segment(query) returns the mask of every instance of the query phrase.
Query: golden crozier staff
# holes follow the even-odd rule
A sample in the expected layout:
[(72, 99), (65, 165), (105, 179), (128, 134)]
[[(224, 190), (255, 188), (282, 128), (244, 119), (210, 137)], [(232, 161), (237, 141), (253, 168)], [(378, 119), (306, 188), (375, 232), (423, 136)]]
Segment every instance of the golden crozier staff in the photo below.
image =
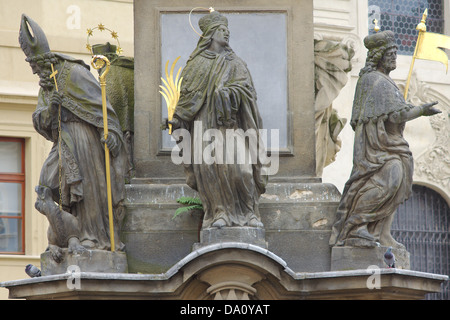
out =
[[(58, 154), (59, 158), (58, 159), (59, 181), (59, 209), (62, 210), (62, 163), (61, 142), (61, 138), (62, 140), (61, 133), (61, 104), (59, 104), (58, 107)], [(56, 92), (59, 92), (57, 83), (56, 78), (57, 72), (59, 71), (54, 69), (54, 66), (52, 62), (51, 67), (52, 72), (49, 78), (53, 78)]]
[(111, 251), (115, 252), (114, 229), (112, 207), (111, 181), (110, 170), (110, 164), (109, 149), (106, 142), (108, 135), (107, 101), (106, 98), (106, 76), (109, 71), (110, 67), (110, 61), (104, 56), (100, 55), (96, 55), (91, 59), (91, 64), (96, 70), (103, 68), (105, 65), (105, 69), (99, 77), (100, 85), (101, 85), (102, 97), (103, 125), (104, 123), (104, 138), (105, 142), (104, 146), (105, 154), (106, 178), (107, 186), (107, 195), (108, 207), (109, 223), (111, 246)]

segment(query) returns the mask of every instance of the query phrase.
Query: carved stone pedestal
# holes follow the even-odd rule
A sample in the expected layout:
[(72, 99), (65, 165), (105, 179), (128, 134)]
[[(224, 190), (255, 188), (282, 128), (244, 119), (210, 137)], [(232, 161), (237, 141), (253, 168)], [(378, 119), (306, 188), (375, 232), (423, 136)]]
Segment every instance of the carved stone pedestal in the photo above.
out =
[(115, 252), (100, 250), (87, 250), (81, 254), (68, 254), (67, 249), (63, 249), (63, 260), (58, 264), (51, 256), (50, 252), (47, 251), (41, 254), (41, 272), (43, 276), (59, 274), (63, 274), (68, 272), (92, 272), (115, 273), (125, 273), (128, 271), (127, 258), (125, 252)]
[(182, 258), (198, 248), (206, 245), (221, 243), (230, 241), (255, 245), (273, 252), (286, 261), (295, 272), (330, 271), (331, 248), (328, 244), (340, 195), (335, 186), (315, 181), (269, 183), (259, 202), (259, 210), (264, 228), (234, 227), (229, 228), (200, 230), (200, 225), (203, 218), (201, 212), (195, 211), (181, 214), (173, 219), (175, 211), (180, 205), (175, 201), (181, 197), (196, 197), (196, 193), (185, 184), (137, 183), (127, 185), (126, 214), (120, 240), (126, 244), (129, 272), (152, 273), (165, 272)]
[(265, 230), (261, 228), (247, 227), (229, 227), (227, 228), (207, 228), (200, 231), (200, 242), (193, 245), (193, 250), (209, 245), (217, 243), (230, 242), (240, 242), (260, 246), (258, 247), (267, 248), (267, 243), (265, 239)]
[[(294, 272), (284, 260), (269, 250), (254, 245), (232, 242), (225, 242), (200, 248), (184, 257), (164, 273), (150, 274), (81, 272), (77, 275), (79, 287), (67, 286), (73, 276), (69, 273), (4, 282), (0, 286), (9, 289), (9, 297), (17, 299), (104, 299), (110, 300), (121, 299), (196, 300), (315, 300), (344, 299), (353, 300), (408, 299), (423, 299), (427, 293), (440, 292), (442, 283), (448, 280), (448, 276), (398, 269), (381, 269), (375, 274), (370, 270), (365, 269), (359, 270), (319, 272)], [(172, 306), (164, 310), (167, 318), (179, 317), (180, 310)]]
[[(336, 247), (338, 246), (332, 248), (331, 259), (331, 270), (334, 271), (349, 270), (366, 269), (372, 266), (377, 266), (381, 268), (388, 268), (384, 260), (384, 254), (388, 247), (363, 248), (351, 247)], [(392, 251), (396, 258), (395, 267), (401, 269), (410, 269), (410, 253), (404, 249), (394, 249), (393, 247)]]

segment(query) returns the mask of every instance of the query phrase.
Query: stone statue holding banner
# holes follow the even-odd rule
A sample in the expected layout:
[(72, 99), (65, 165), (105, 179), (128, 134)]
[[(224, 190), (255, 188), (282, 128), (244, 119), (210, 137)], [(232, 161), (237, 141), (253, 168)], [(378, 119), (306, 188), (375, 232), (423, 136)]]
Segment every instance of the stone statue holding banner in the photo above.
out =
[[(19, 42), (33, 71), (40, 79), (40, 87), (37, 107), (33, 115), (33, 124), (37, 132), (54, 143), (41, 171), (39, 185), (36, 189), (38, 196), (35, 207), (49, 219), (49, 249), (55, 262), (61, 260), (61, 248), (68, 248), (69, 252), (80, 252), (87, 249), (110, 250), (110, 244), (105, 163), (101, 88), (98, 82), (91, 73), (88, 65), (81, 61), (59, 53), (51, 53), (45, 34), (36, 22), (22, 14)], [(124, 198), (124, 179), (127, 157), (124, 145), (121, 126), (115, 112), (108, 102), (108, 118), (109, 132), (106, 143), (111, 153), (111, 173), (115, 239), (119, 239), (119, 231), (124, 210), (122, 205)], [(124, 246), (120, 241), (116, 241), (116, 247), (119, 252)]]
[(355, 132), (352, 173), (344, 188), (330, 240), (331, 246), (372, 247), (379, 245), (401, 249), (405, 247), (393, 238), (390, 231), (395, 211), (400, 204), (410, 196), (412, 187), (413, 167), (413, 158), (407, 142), (403, 137), (403, 132), (406, 122), (421, 116), (430, 116), (441, 112), (433, 107), (437, 102), (425, 104), (421, 106), (408, 105), (395, 83), (389, 76), (390, 72), (396, 68), (397, 49), (393, 31), (384, 31), (366, 37), (364, 41), (368, 54), (365, 67), (361, 70), (354, 98), (351, 125)]
[[(251, 76), (245, 62), (240, 59), (229, 46), (228, 19), (215, 10), (199, 20), (199, 26), (203, 34), (199, 40), (196, 48), (191, 55), (181, 75), (183, 78), (180, 99), (176, 107), (172, 124), (175, 136), (177, 128), (184, 128), (190, 132), (192, 151), (199, 147), (203, 151), (210, 143), (201, 138), (213, 129), (223, 137), (231, 130), (236, 135), (245, 140), (244, 133), (255, 132), (254, 146), (251, 142), (245, 142), (244, 150), (248, 153), (250, 148), (260, 148), (259, 129), (262, 129), (262, 120), (256, 104), (256, 94)], [(252, 162), (238, 163), (233, 150), (227, 150), (228, 141), (223, 140), (223, 150), (215, 150), (216, 161), (211, 164), (203, 162), (197, 163), (193, 152), (191, 164), (185, 164), (186, 181), (189, 186), (198, 192), (205, 212), (202, 228), (243, 227), (263, 227), (260, 217), (258, 207), (260, 195), (265, 192), (267, 177), (262, 172), (262, 164), (255, 158)], [(220, 155), (225, 155), (228, 160), (219, 159)]]

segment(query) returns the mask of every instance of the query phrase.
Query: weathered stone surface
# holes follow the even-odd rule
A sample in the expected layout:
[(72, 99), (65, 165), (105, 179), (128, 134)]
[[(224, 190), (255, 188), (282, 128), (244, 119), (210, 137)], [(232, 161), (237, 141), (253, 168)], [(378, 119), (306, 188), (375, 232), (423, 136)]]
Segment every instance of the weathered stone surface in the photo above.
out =
[[(121, 204), (124, 198), (126, 165), (126, 149), (122, 143), (123, 137), (119, 119), (107, 100), (102, 99), (105, 90), (90, 71), (90, 67), (81, 60), (51, 51), (45, 34), (41, 27), (29, 17), (22, 13), (19, 35), (19, 42), (33, 73), (39, 76), (39, 85), (38, 102), (32, 117), (33, 127), (42, 136), (54, 144), (42, 167), (36, 192), (38, 196), (34, 207), (49, 219), (48, 238), (48, 246), (56, 263), (60, 262), (59, 250), (66, 248), (71, 252), (77, 253), (85, 249), (107, 250), (111, 249), (121, 251), (125, 248), (118, 238), (123, 215), (123, 208)], [(109, 218), (108, 211), (113, 218)]]
[(344, 187), (342, 198), (338, 207), (336, 220), (330, 240), (331, 246), (375, 247), (379, 244), (389, 247), (404, 249), (403, 245), (395, 240), (391, 234), (391, 226), (396, 211), (400, 204), (410, 197), (413, 182), (414, 162), (408, 143), (402, 135), (407, 122), (423, 116), (431, 116), (442, 112), (433, 107), (437, 102), (415, 106), (406, 102), (397, 85), (389, 76), (392, 71), (396, 69), (397, 49), (395, 42), (395, 35), (390, 29), (364, 37), (364, 45), (369, 50), (364, 68), (361, 69), (355, 91), (350, 124), (355, 133), (353, 155), (353, 166), (351, 174)]
[(154, 231), (134, 233), (127, 233), (123, 234), (123, 240), (127, 247), (128, 269), (129, 273), (160, 273), (166, 271), (189, 252), (191, 252), (193, 244), (198, 242), (198, 234), (196, 230), (173, 230), (171, 231)]
[(52, 257), (50, 252), (47, 251), (41, 254), (41, 271), (43, 276), (58, 274), (63, 274), (67, 272), (69, 267), (75, 267), (79, 268), (79, 272), (94, 272), (117, 273), (124, 273), (128, 272), (127, 258), (125, 252), (120, 252), (116, 251), (114, 252), (103, 250), (87, 250), (80, 254), (69, 254), (66, 249), (62, 249), (62, 260), (60, 263), (56, 263)]
[(246, 299), (250, 298), (265, 300), (281, 299), (285, 300), (332, 299), (364, 300), (397, 299), (423, 299), (427, 293), (440, 292), (442, 282), (447, 281), (449, 276), (398, 269), (380, 269), (375, 288), (367, 286), (374, 275), (371, 271), (365, 269), (361, 270), (301, 273), (292, 271), (284, 260), (269, 250), (249, 244), (230, 242), (203, 247), (184, 257), (165, 273), (155, 274), (137, 274), (82, 272), (78, 275), (80, 287), (76, 289), (67, 286), (68, 281), (72, 275), (68, 273), (35, 278), (3, 282), (0, 286), (9, 288), (10, 298), (41, 299), (173, 299), (196, 300), (221, 299)]
[[(309, 183), (268, 183), (266, 194), (262, 195), (260, 203), (260, 214), (265, 227), (265, 242), (255, 243), (267, 248), (288, 262), (292, 269), (299, 272), (330, 271), (331, 250), (328, 243), (340, 194), (332, 184)], [(121, 236), (122, 240), (126, 245), (130, 272), (145, 272), (157, 273), (166, 271), (190, 252), (195, 244), (200, 242), (200, 226), (202, 219), (202, 212), (186, 213), (172, 219), (178, 205), (175, 200), (182, 196), (196, 196), (195, 192), (184, 184), (133, 184), (127, 186), (127, 200), (125, 204), (127, 211)], [(229, 240), (240, 241), (239, 237)]]
[(241, 227), (235, 227), (231, 228), (205, 228), (200, 231), (200, 242), (193, 245), (194, 250), (205, 246), (217, 243), (230, 242), (237, 242), (246, 243), (259, 246), (263, 248), (267, 248), (267, 243), (265, 239), (265, 230), (261, 228)]
[[(372, 266), (377, 266), (381, 268), (388, 268), (384, 260), (384, 254), (388, 247), (363, 248), (355, 247), (340, 247), (336, 246), (332, 248), (331, 259), (331, 271), (344, 270), (366, 269)], [(399, 249), (393, 248), (392, 251), (394, 254), (396, 259), (395, 266), (400, 269), (410, 269), (410, 256), (409, 252), (403, 249)]]
[(266, 232), (266, 239), (268, 243), (268, 249), (274, 252), (285, 260), (289, 265), (291, 269), (297, 272), (317, 272), (330, 271), (330, 265), (331, 249), (328, 244), (331, 231), (308, 231), (304, 230), (300, 231), (287, 230), (281, 231), (274, 231)]

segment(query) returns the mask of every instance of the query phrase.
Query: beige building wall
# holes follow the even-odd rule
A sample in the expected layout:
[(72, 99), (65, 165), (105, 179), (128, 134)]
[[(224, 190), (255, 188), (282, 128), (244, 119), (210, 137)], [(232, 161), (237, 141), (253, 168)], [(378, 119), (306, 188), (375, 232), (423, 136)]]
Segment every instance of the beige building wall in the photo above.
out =
[[(21, 137), (26, 139), (26, 156), (25, 255), (0, 255), (0, 282), (10, 280), (27, 278), (24, 269), (28, 262), (39, 266), (39, 255), (45, 250), (47, 243), (46, 235), (47, 223), (46, 219), (34, 209), (35, 194), (34, 187), (38, 182), (40, 169), (51, 147), (50, 143), (36, 133), (32, 125), (31, 116), (37, 102), (38, 84), (38, 77), (32, 73), (18, 44), (18, 34), (21, 14), (25, 13), (41, 25), (47, 36), (51, 50), (64, 53), (74, 57), (81, 58), (88, 64), (91, 56), (86, 49), (87, 36), (86, 29), (94, 27), (101, 23), (118, 33), (120, 44), (124, 51), (122, 55), (133, 56), (133, 0), (0, 0), (0, 136)], [(314, 0), (314, 16), (315, 38), (327, 39), (344, 42), (352, 46), (356, 52), (353, 62), (353, 69), (349, 75), (349, 81), (333, 104), (341, 116), (350, 120), (353, 97), (359, 71), (364, 66), (366, 51), (361, 41), (368, 34), (367, 1), (355, 0)], [(431, 94), (441, 101), (440, 107), (447, 113), (450, 102), (450, 74), (445, 74), (445, 67), (436, 62), (418, 61), (415, 67), (418, 78)], [(340, 136), (343, 142), (336, 161), (324, 169), (323, 181), (335, 184), (341, 192), (350, 174), (352, 164), (353, 142), (353, 131), (347, 123)], [(407, 125), (406, 134), (415, 158), (419, 159), (428, 153), (430, 147), (436, 140), (436, 132), (432, 127), (428, 118), (411, 121)], [(390, 75), (399, 83), (405, 82), (411, 60), (411, 56), (398, 56), (398, 69)], [(416, 182), (429, 185), (444, 196), (449, 201), (450, 190), (448, 184), (415, 174)], [(90, 40), (90, 44), (109, 42), (115, 44), (109, 33), (96, 30)], [(0, 299), (6, 299), (8, 294), (6, 289), (0, 287)], [(445, 20), (450, 22), (450, 10), (447, 3)], [(446, 34), (450, 35), (450, 23), (446, 23)]]
[[(34, 208), (35, 196), (34, 188), (38, 183), (40, 171), (52, 145), (35, 131), (32, 124), (32, 114), (37, 103), (38, 85), (38, 76), (33, 74), (19, 45), (18, 39), (21, 15), (25, 13), (39, 24), (46, 34), (51, 50), (82, 59), (90, 65), (90, 54), (86, 48), (87, 40), (87, 29), (96, 27), (100, 23), (109, 29), (118, 33), (120, 45), (123, 50), (123, 55), (134, 56), (133, 47), (133, 0), (0, 0), (0, 136), (25, 138), (25, 172), (26, 176), (25, 205), (25, 255), (0, 254), (0, 282), (10, 280), (28, 278), (24, 271), (26, 264), (40, 265), (40, 254), (46, 249), (47, 243), (46, 231), (48, 224), (47, 219)], [(97, 29), (89, 40), (90, 44), (110, 42), (117, 44), (108, 30), (101, 32)], [(8, 299), (8, 290), (0, 287), (0, 299)], [(93, 69), (93, 74), (97, 77), (97, 71)]]

